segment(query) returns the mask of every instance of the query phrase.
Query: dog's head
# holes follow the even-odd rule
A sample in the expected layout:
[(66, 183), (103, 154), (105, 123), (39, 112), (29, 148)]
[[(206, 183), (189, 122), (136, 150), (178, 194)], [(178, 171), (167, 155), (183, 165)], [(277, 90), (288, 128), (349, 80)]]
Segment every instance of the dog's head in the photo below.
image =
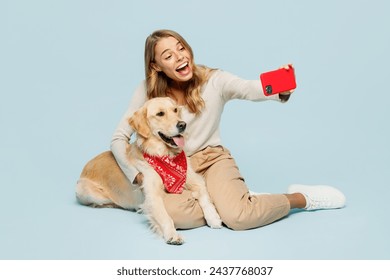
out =
[(171, 152), (178, 153), (184, 148), (184, 139), (183, 134), (186, 128), (186, 123), (181, 120), (181, 109), (171, 98), (165, 97), (159, 97), (148, 100), (139, 110), (137, 110), (129, 120), (129, 124), (137, 134), (137, 138), (138, 143), (143, 149), (156, 150), (161, 149), (162, 145)]

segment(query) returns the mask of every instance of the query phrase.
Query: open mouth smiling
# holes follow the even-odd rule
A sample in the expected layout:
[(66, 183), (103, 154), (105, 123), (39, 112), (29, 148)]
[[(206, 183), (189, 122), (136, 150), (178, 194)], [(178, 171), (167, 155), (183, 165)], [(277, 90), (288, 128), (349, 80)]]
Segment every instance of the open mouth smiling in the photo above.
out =
[(188, 66), (188, 62), (186, 62), (180, 65), (180, 66), (176, 68), (176, 71), (179, 72), (186, 70), (186, 69)]
[(182, 148), (184, 145), (184, 138), (183, 136), (179, 134), (175, 136), (171, 137), (170, 137), (166, 135), (161, 132), (158, 132), (159, 135), (162, 140), (169, 145), (173, 147), (178, 147)]

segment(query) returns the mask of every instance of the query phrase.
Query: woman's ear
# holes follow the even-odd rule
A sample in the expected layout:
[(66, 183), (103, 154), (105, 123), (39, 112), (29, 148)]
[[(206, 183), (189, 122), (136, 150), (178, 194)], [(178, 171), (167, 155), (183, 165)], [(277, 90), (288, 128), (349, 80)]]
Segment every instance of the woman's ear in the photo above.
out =
[(161, 72), (162, 71), (160, 67), (155, 63), (152, 62), (150, 65), (152, 69), (153, 69), (158, 72)]

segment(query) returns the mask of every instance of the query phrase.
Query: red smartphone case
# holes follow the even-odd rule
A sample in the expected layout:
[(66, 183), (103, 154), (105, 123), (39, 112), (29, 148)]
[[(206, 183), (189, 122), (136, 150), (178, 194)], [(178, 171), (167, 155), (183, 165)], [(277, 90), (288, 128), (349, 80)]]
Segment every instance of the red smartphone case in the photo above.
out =
[(291, 90), (296, 88), (296, 83), (294, 69), (291, 65), (288, 69), (283, 68), (269, 72), (261, 73), (260, 78), (264, 94), (268, 96)]

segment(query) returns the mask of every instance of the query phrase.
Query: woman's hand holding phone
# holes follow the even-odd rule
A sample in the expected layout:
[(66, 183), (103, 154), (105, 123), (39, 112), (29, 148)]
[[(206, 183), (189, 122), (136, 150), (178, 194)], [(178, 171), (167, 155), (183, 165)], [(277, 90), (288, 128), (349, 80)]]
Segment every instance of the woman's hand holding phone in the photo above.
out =
[(281, 67), (277, 70), (275, 70), (260, 74), (260, 78), (263, 89), (264, 94), (267, 96), (278, 94), (285, 96), (285, 95), (289, 95), (293, 92), (296, 87), (295, 72), (292, 64), (288, 64)]

